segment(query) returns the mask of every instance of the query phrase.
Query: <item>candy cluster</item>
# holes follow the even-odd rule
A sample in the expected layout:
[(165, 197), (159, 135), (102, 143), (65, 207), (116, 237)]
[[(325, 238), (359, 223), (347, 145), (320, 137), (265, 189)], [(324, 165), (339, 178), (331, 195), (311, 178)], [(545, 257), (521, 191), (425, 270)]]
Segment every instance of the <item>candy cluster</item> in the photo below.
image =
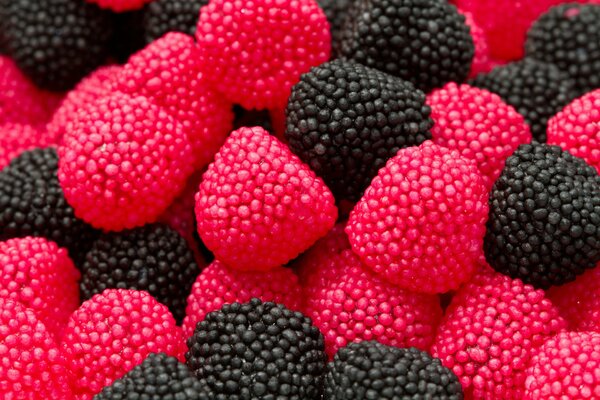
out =
[(519, 0), (60, 0), (0, 0), (0, 398), (31, 400), (405, 400), (552, 400), (600, 398), (600, 0)]

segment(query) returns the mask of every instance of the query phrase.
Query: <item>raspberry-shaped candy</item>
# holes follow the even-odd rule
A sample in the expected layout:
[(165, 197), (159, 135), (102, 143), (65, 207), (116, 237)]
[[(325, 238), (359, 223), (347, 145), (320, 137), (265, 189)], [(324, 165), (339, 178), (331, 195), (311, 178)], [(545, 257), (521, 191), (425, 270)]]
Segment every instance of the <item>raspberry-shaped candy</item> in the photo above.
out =
[(304, 311), (324, 335), (327, 353), (331, 359), (340, 348), (350, 343), (366, 340), (376, 340), (381, 343), (398, 347), (408, 347), (412, 346), (425, 350), (431, 345), (437, 325), (442, 316), (439, 298), (434, 295), (409, 292), (373, 274), (352, 251), (343, 231), (336, 228), (316, 245), (301, 261), (301, 275), (303, 283)]
[(96, 4), (100, 7), (105, 9), (109, 9), (113, 11), (118, 13), (126, 11), (134, 10), (142, 8), (146, 4), (151, 2), (154, 0), (86, 0), (87, 2)]
[(297, 81), (302, 73), (328, 60), (330, 55), (331, 38), (326, 17), (315, 0), (212, 0), (201, 11), (196, 33), (199, 50), (199, 64), (205, 75), (229, 101), (239, 104), (248, 109), (280, 108), (285, 106), (291, 88)]
[(199, 72), (198, 56), (193, 37), (177, 32), (172, 32), (150, 44), (132, 56), (124, 66), (116, 84), (118, 89), (133, 96), (141, 95), (147, 97), (173, 115), (180, 124), (191, 143), (195, 169), (202, 168), (211, 161), (231, 130), (233, 115), (231, 110), (232, 106), (210, 87)]
[(337, 216), (333, 195), (321, 180), (284, 145), (261, 128), (240, 128), (232, 133), (205, 174), (196, 198), (196, 215), (199, 233), (203, 241), (218, 259), (234, 269), (245, 270), (268, 270), (284, 264), (312, 245), (316, 240), (325, 235), (334, 224)]
[(384, 279), (409, 290), (430, 293), (441, 293), (455, 288), (470, 278), (475, 268), (475, 262), (482, 254), (482, 244), (488, 210), (486, 187), (474, 161), (463, 157), (457, 152), (427, 141), (420, 146), (403, 149), (382, 168), (350, 215), (346, 229), (353, 249), (367, 266)]
[(537, 18), (551, 7), (562, 2), (564, 0), (499, 0), (495, 1), (483, 0), (453, 0), (460, 9), (471, 13), (478, 24), (485, 31), (493, 58), (504, 60), (515, 60), (522, 57), (524, 44), (527, 30)]
[(560, 286), (551, 288), (547, 291), (547, 295), (560, 312), (567, 322), (569, 329), (579, 331), (596, 331), (600, 332), (600, 269), (598, 265), (576, 278), (573, 282)]
[(325, 380), (324, 400), (368, 400), (372, 399), (391, 400), (403, 399), (408, 400), (434, 399), (439, 400), (463, 400), (462, 387), (454, 373), (442, 365), (439, 359), (431, 357), (428, 353), (414, 348), (400, 348), (387, 346), (375, 341), (367, 341), (348, 345), (338, 351), (333, 362), (329, 364)]
[(0, 297), (0, 366), (0, 392), (5, 400), (71, 399), (72, 395), (67, 377), (67, 372), (64, 359), (57, 346), (54, 338), (37, 318), (33, 311), (14, 301)]
[(462, 82), (468, 77), (474, 55), (474, 44), (464, 17), (457, 10), (455, 6), (440, 0), (364, 0), (355, 2), (351, 5), (341, 30), (341, 39), (336, 53), (341, 58), (353, 61), (398, 77), (411, 82), (426, 93), (451, 81)]
[(80, 108), (59, 149), (59, 165), (58, 176), (66, 197), (78, 216), (96, 227), (108, 230), (118, 230), (139, 226), (156, 220), (185, 186), (186, 180), (192, 171), (192, 158), (190, 144), (177, 121), (163, 109), (152, 103), (148, 98), (140, 96), (135, 97), (116, 92)]
[(57, 144), (55, 139), (40, 127), (32, 125), (8, 122), (0, 125), (0, 170), (7, 166), (12, 159), (16, 157), (24, 151), (33, 149), (37, 147), (44, 147)]
[(55, 242), (60, 246), (67, 248), (71, 257), (77, 264), (88, 249), (98, 233), (90, 226), (75, 216), (73, 208), (67, 203), (57, 178), (58, 160), (55, 148), (45, 148), (26, 151), (12, 160), (10, 164), (0, 171), (0, 240), (20, 237), (33, 236), (43, 237)]
[(220, 262), (215, 260), (212, 264), (205, 269), (197, 278), (191, 289), (191, 293), (187, 300), (186, 316), (183, 323), (184, 336), (188, 337), (192, 335), (198, 322), (203, 321), (207, 313), (220, 309), (225, 304), (249, 301), (253, 298), (258, 298), (264, 301), (270, 301), (282, 304), (292, 310), (300, 310), (302, 298), (300, 285), (296, 276), (289, 268), (279, 268), (264, 272), (243, 272), (232, 269)]
[(63, 91), (72, 88), (77, 82), (104, 62), (108, 55), (109, 41), (113, 31), (113, 23), (112, 14), (84, 1), (62, 0), (9, 0), (0, 2), (1, 36), (8, 55), (14, 59), (19, 68), (41, 88), (57, 91)]
[(428, 96), (427, 103), (431, 107), (432, 117), (435, 123), (432, 129), (433, 142), (442, 146), (459, 151), (463, 157), (472, 159), (476, 162), (484, 180), (486, 186), (489, 190), (500, 174), (506, 160), (516, 149), (521, 144), (531, 142), (531, 134), (528, 126), (521, 115), (511, 106), (507, 104), (497, 95), (484, 90), (466, 85), (458, 85), (454, 83), (448, 83), (443, 89), (435, 90)]
[(309, 319), (299, 312), (290, 310), (282, 305), (269, 302), (263, 302), (255, 298), (246, 303), (236, 303), (224, 305), (220, 310), (209, 313), (204, 320), (197, 325), (193, 335), (187, 341), (186, 363), (211, 394), (205, 399), (216, 400), (277, 399), (312, 400), (321, 398), (327, 358), (325, 354), (322, 335)]
[(556, 333), (565, 327), (565, 323), (552, 303), (544, 296), (544, 292), (522, 282), (495, 272), (483, 264), (473, 279), (459, 289), (453, 298), (437, 333), (432, 349), (433, 356), (440, 358), (445, 366), (449, 368), (459, 377), (468, 398), (479, 399), (517, 400), (522, 399), (526, 368), (532, 351), (543, 342), (545, 338)]
[(19, 69), (11, 59), (5, 56), (0, 56), (0, 123), (4, 124), (8, 122), (14, 123), (38, 125), (46, 123), (61, 100), (61, 96), (56, 94), (38, 89)]
[(69, 257), (66, 250), (58, 247), (55, 243), (39, 237), (24, 237), (26, 238), (11, 239), (0, 243), (0, 297), (9, 298), (19, 302), (34, 312), (39, 320), (47, 327), (48, 331), (59, 337), (71, 314), (79, 305), (79, 292), (78, 281), (80, 274)]
[(527, 40), (525, 44), (526, 56), (553, 64), (566, 73), (575, 81), (578, 96), (600, 87), (600, 4), (577, 4), (569, 3), (554, 7), (544, 14), (532, 25), (527, 34)]
[(595, 90), (575, 100), (568, 105), (557, 114), (549, 120), (547, 129), (548, 143), (559, 146), (563, 149), (578, 157), (583, 158), (586, 162), (600, 171), (600, 90)]
[(191, 287), (200, 270), (195, 262), (193, 254), (184, 238), (175, 231), (162, 224), (150, 224), (141, 227), (119, 232), (112, 232), (101, 235), (93, 244), (80, 268), (82, 273), (80, 285), (82, 299), (86, 300), (108, 288), (117, 288), (143, 290), (147, 291), (159, 301), (168, 306), (176, 320), (180, 323), (184, 316), (186, 305), (185, 299), (189, 295)]
[(294, 86), (287, 107), (287, 126), (285, 134), (291, 149), (322, 178), (338, 199), (358, 200), (379, 169), (402, 148), (420, 144), (431, 137), (430, 130), (433, 122), (429, 116), (431, 110), (425, 103), (425, 94), (407, 81), (350, 61), (335, 60), (321, 65), (302, 75), (299, 82)]
[(168, 33), (173, 31), (185, 33), (194, 37), (201, 7), (207, 5), (209, 0), (154, 0), (144, 9), (143, 23), (145, 39), (146, 43), (150, 43)]
[(586, 269), (593, 268), (600, 260), (600, 177), (597, 171), (582, 159), (573, 156), (559, 147), (542, 144), (522, 145), (507, 159), (505, 167), (493, 187), (489, 201), (490, 208), (484, 244), (485, 255), (488, 262), (497, 271), (544, 289), (572, 281)]
[(549, 119), (576, 97), (574, 83), (566, 74), (559, 70), (556, 66), (531, 59), (526, 59), (497, 67), (487, 74), (480, 74), (469, 83), (473, 86), (485, 89), (498, 95), (508, 104), (512, 106), (523, 116), (530, 127), (534, 139), (540, 142), (546, 142), (546, 126)]
[(181, 359), (185, 350), (184, 338), (168, 308), (160, 303), (145, 291), (118, 289), (108, 289), (82, 304), (71, 317), (63, 335), (62, 350), (66, 359), (70, 361), (70, 374), (73, 380), (73, 390), (78, 399), (90, 399), (96, 394), (139, 364), (152, 352), (162, 352)]
[(484, 30), (478, 25), (470, 12), (463, 11), (459, 9), (460, 14), (464, 15), (466, 24), (469, 28), (474, 44), (475, 49), (470, 71), (469, 77), (474, 77), (480, 73), (488, 72), (492, 69), (493, 65), (490, 54), (490, 50)]
[(525, 393), (523, 400), (561, 400), (566, 399), (579, 400), (600, 398), (600, 377), (598, 373), (600, 366), (600, 334), (596, 332), (563, 332), (546, 340), (543, 345), (534, 353), (528, 369), (525, 384)]
[(163, 353), (152, 353), (138, 366), (134, 368), (123, 377), (117, 380), (110, 386), (103, 389), (101, 393), (95, 396), (93, 400), (134, 400), (138, 399), (151, 400), (200, 400), (204, 389), (200, 383), (193, 375), (189, 368), (174, 357), (170, 357)]
[(111, 65), (98, 68), (89, 75), (83, 79), (71, 90), (66, 95), (54, 113), (46, 128), (51, 136), (61, 139), (65, 133), (68, 123), (74, 119), (79, 109), (95, 102), (101, 98), (111, 93), (111, 83), (121, 69), (119, 66)]

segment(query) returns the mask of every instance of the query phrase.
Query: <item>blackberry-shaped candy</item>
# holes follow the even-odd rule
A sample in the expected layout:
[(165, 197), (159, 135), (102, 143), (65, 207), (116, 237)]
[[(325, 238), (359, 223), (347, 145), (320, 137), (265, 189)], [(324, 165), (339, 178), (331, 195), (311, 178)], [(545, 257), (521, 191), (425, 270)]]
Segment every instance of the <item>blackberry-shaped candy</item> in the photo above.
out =
[(456, 375), (450, 370), (442, 365), (440, 360), (416, 348), (400, 348), (387, 346), (375, 341), (366, 341), (358, 343), (353, 343), (339, 350), (334, 359), (328, 366), (325, 381), (324, 400), (344, 400), (349, 399), (358, 400), (379, 399), (383, 400), (402, 399), (408, 400), (416, 399), (463, 400), (463, 394), (461, 385)]
[(194, 37), (201, 7), (208, 5), (208, 0), (155, 0), (147, 5), (144, 11), (143, 23), (145, 39), (147, 44), (161, 37), (168, 32), (175, 31), (185, 33)]
[(357, 2), (350, 9), (341, 29), (341, 37), (336, 56), (366, 65), (410, 81), (423, 91), (427, 92), (450, 81), (461, 82), (467, 78), (474, 55), (474, 44), (464, 17), (457, 11), (456, 7), (443, 0), (367, 0)]
[(84, 301), (109, 288), (134, 289), (147, 291), (162, 303), (168, 306), (177, 321), (181, 321), (185, 315), (186, 299), (195, 280), (200, 271), (194, 259), (194, 255), (188, 246), (186, 240), (175, 231), (165, 225), (159, 224), (151, 224), (142, 227), (115, 233), (106, 233), (95, 241), (81, 266), (82, 275), (80, 283), (81, 296)]
[(76, 264), (88, 249), (97, 234), (95, 230), (84, 222), (75, 217), (72, 207), (67, 203), (57, 178), (58, 160), (55, 148), (38, 148), (33, 150), (23, 152), (0, 172), (0, 240), (4, 240), (17, 237), (34, 236), (44, 237), (55, 242), (62, 247), (66, 247)]
[(348, 9), (358, 2), (355, 0), (317, 0), (317, 2), (325, 14), (330, 25), (330, 29), (332, 38), (333, 46), (335, 48), (340, 38), (341, 29), (348, 14)]
[(1, 0), (0, 5), (0, 16), (7, 53), (13, 58), (22, 71), (39, 86), (50, 90), (63, 91), (71, 88), (82, 78), (104, 62), (108, 54), (109, 42), (113, 28), (112, 14), (84, 1), (62, 0)]
[(188, 339), (187, 363), (201, 382), (211, 393), (210, 400), (234, 400), (280, 398), (300, 400), (320, 399), (327, 357), (325, 353), (323, 336), (307, 317), (298, 312), (291, 311), (283, 306), (254, 298), (248, 303), (234, 303), (223, 306), (220, 310), (209, 313), (203, 321), (198, 324), (192, 337)]
[(528, 31), (525, 47), (526, 56), (555, 65), (570, 76), (575, 82), (578, 96), (600, 87), (600, 5), (594, 4), (578, 4), (570, 3), (557, 6), (551, 9), (537, 20)]
[(200, 383), (193, 375), (186, 365), (179, 362), (177, 358), (169, 356), (164, 353), (152, 353), (139, 365), (95, 396), (93, 400), (135, 400), (139, 399), (152, 400), (195, 400), (199, 399), (203, 391)]
[(491, 72), (479, 75), (471, 81), (471, 85), (482, 88), (497, 94), (507, 103), (513, 106), (523, 116), (530, 127), (534, 139), (540, 142), (546, 142), (546, 127), (548, 119), (559, 111), (576, 97), (574, 82), (554, 65), (530, 59), (525, 59), (520, 61), (494, 68)]
[(358, 200), (379, 169), (402, 148), (420, 144), (431, 137), (430, 130), (433, 124), (424, 93), (407, 81), (350, 61), (335, 60), (311, 69), (309, 73), (304, 74), (292, 89), (287, 108), (287, 126), (285, 134), (291, 149), (322, 178), (338, 199)]
[(538, 288), (547, 288), (553, 285), (560, 285), (574, 280), (576, 276), (593, 267), (600, 259), (600, 178), (596, 170), (583, 160), (556, 146), (536, 144), (519, 146), (513, 155), (507, 159), (505, 167), (491, 191), (489, 216), (484, 243), (485, 255), (491, 266), (499, 272), (524, 281)]
[(300, 310), (303, 301), (302, 290), (297, 277), (291, 269), (283, 267), (264, 272), (256, 271), (244, 272), (229, 268), (221, 262), (215, 260), (197, 277), (187, 298), (186, 315), (182, 325), (185, 337), (192, 335), (198, 322), (202, 321), (208, 313), (219, 309), (226, 303), (245, 302), (257, 297), (263, 301), (270, 301), (282, 304), (293, 310)]

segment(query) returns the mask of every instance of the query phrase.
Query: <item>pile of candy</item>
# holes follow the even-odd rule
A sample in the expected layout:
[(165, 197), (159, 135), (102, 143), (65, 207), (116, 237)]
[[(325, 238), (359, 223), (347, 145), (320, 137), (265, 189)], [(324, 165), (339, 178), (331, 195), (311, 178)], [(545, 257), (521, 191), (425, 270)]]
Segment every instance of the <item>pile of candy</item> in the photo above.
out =
[(0, 399), (117, 400), (195, 400), (600, 399), (600, 139), (600, 5), (598, 1), (520, 0), (63, 0), (0, 0)]

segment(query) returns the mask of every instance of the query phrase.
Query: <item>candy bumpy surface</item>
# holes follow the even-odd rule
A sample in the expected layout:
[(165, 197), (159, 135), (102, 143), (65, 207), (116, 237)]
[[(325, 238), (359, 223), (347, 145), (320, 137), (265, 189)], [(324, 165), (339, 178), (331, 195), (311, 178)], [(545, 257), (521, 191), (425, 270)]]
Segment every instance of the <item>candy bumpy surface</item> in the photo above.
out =
[(432, 125), (429, 108), (425, 103), (425, 95), (409, 82), (350, 61), (335, 60), (321, 65), (302, 75), (299, 82), (294, 86), (286, 108), (287, 124), (285, 135), (291, 150), (316, 172), (332, 190), (338, 199), (358, 200), (379, 169), (402, 148), (420, 144), (431, 137), (430, 129)]
[(162, 352), (182, 360), (185, 349), (184, 339), (181, 331), (166, 306), (161, 304), (146, 292), (121, 289), (107, 289), (103, 293), (96, 295), (81, 305), (70, 318), (61, 343), (62, 352), (69, 363), (69, 374), (73, 381), (73, 390), (78, 399), (85, 400), (100, 392), (104, 386), (109, 385), (139, 364), (152, 352)]
[(209, 313), (204, 320), (197, 325), (193, 335), (188, 340), (187, 364), (205, 387), (209, 389), (208, 395), (200, 400), (239, 400), (267, 398), (283, 398), (297, 400), (313, 400), (321, 397), (326, 361), (322, 335), (309, 319), (299, 312), (292, 311), (279, 304), (253, 299), (246, 303), (236, 303), (224, 305), (220, 310)]
[(213, 261), (197, 278), (192, 287), (191, 292), (187, 300), (186, 316), (182, 327), (186, 337), (190, 337), (193, 333), (197, 323), (203, 320), (208, 313), (220, 309), (223, 305), (238, 302), (243, 303), (255, 298), (284, 305), (291, 310), (300, 310), (303, 300), (301, 288), (296, 275), (288, 268), (276, 268), (269, 271), (251, 271), (245, 272), (229, 268), (219, 261)]
[(126, 95), (116, 92), (79, 110), (59, 149), (59, 164), (58, 177), (66, 197), (78, 216), (98, 228), (109, 230), (119, 230), (131, 228), (155, 221), (184, 187), (186, 180), (192, 171), (191, 145), (177, 121), (163, 109), (150, 102), (146, 97)]
[(199, 69), (200, 65), (193, 37), (177, 32), (170, 32), (131, 56), (114, 84), (116, 89), (133, 96), (142, 95), (163, 108), (174, 117), (191, 143), (194, 169), (203, 168), (211, 161), (231, 130), (233, 118), (232, 105), (213, 89)]
[(427, 98), (427, 103), (431, 108), (432, 118), (435, 122), (432, 128), (433, 143), (459, 151), (463, 157), (473, 159), (476, 163), (489, 190), (500, 174), (506, 160), (516, 149), (520, 144), (529, 143), (532, 139), (529, 127), (525, 122), (522, 116), (511, 106), (502, 101), (500, 97), (488, 91), (466, 85), (458, 85), (454, 83), (449, 83), (444, 88), (433, 91)]
[(600, 377), (598, 376), (600, 347), (600, 334), (596, 332), (565, 332), (547, 339), (539, 349), (534, 352), (527, 374), (525, 385), (525, 395), (522, 399), (535, 400), (591, 399), (600, 397)]
[(243, 270), (268, 270), (288, 262), (312, 245), (316, 240), (325, 235), (334, 224), (337, 214), (332, 194), (322, 181), (284, 145), (261, 128), (240, 128), (231, 134), (204, 175), (196, 200), (196, 216), (198, 224), (198, 232), (203, 241), (218, 259), (232, 268)]
[(565, 328), (565, 322), (560, 316), (558, 311), (546, 297), (542, 290), (537, 290), (517, 279), (513, 279), (495, 272), (485, 265), (481, 265), (479, 270), (473, 279), (459, 289), (452, 300), (437, 333), (432, 349), (433, 356), (437, 357), (459, 377), (467, 398), (491, 400), (522, 400), (527, 367), (532, 353), (545, 339)]
[(359, 343), (353, 343), (339, 350), (334, 359), (328, 366), (326, 377), (324, 395), (324, 400), (368, 400), (372, 399), (393, 400), (397, 399), (414, 400), (426, 399), (449, 400), (463, 400), (462, 387), (454, 373), (442, 365), (439, 359), (431, 357), (428, 353), (414, 348), (401, 348), (386, 346), (375, 341), (367, 341)]
[(365, 264), (383, 278), (404, 288), (419, 292), (440, 293), (456, 288), (471, 277), (475, 269), (476, 260), (483, 255), (482, 244), (488, 210), (486, 188), (474, 161), (464, 158), (457, 152), (427, 141), (420, 146), (403, 149), (382, 168), (352, 212), (346, 228), (352, 248)]
[(485, 256), (489, 264), (498, 271), (514, 278), (518, 278), (538, 288), (546, 289), (551, 286), (564, 284), (573, 280), (587, 269), (594, 267), (600, 259), (600, 177), (595, 169), (579, 158), (573, 156), (559, 147), (542, 144), (521, 145), (508, 160), (490, 195), (490, 211), (484, 243)]
[(24, 307), (20, 303), (0, 297), (0, 366), (0, 392), (5, 399), (17, 400), (58, 399), (72, 399), (72, 394), (69, 388), (66, 363), (62, 352), (58, 349), (54, 338), (36, 317), (33, 311)]
[(239, 104), (248, 109), (281, 108), (285, 106), (291, 88), (301, 74), (329, 59), (331, 38), (327, 18), (314, 0), (211, 0), (209, 4), (201, 9), (196, 36), (199, 49), (199, 63), (205, 75), (228, 100)]
[(31, 310), (46, 327), (58, 340), (70, 316), (79, 307), (79, 289), (77, 284), (80, 274), (69, 257), (66, 249), (58, 247), (55, 243), (42, 238), (30, 237), (25, 237), (0, 242), (0, 297), (14, 300), (19, 302)]
[(205, 389), (192, 374), (188, 367), (176, 358), (168, 356), (163, 353), (152, 353), (141, 364), (130, 371), (122, 378), (115, 381), (111, 386), (104, 388), (102, 392), (94, 397), (95, 400), (198, 400)]
[(426, 92), (452, 81), (461, 82), (465, 80), (469, 73), (475, 50), (473, 41), (463, 15), (459, 14), (455, 6), (440, 0), (366, 0), (354, 2), (349, 8), (348, 14), (341, 28), (341, 39), (336, 52), (339, 58), (350, 60), (404, 79), (411, 82), (418, 88)]
[(93, 244), (80, 268), (82, 272), (80, 283), (82, 301), (109, 288), (135, 289), (147, 291), (160, 302), (168, 306), (177, 321), (181, 322), (185, 314), (186, 300), (193, 282), (200, 271), (194, 259), (194, 255), (184, 238), (175, 231), (162, 224), (148, 224), (142, 227), (124, 231), (107, 233), (100, 236)]
[(426, 351), (431, 344), (438, 324), (442, 316), (439, 298), (434, 295), (410, 292), (381, 279), (369, 270), (352, 251), (342, 226), (338, 225), (303, 256), (299, 263), (303, 289), (304, 311), (321, 331), (325, 338), (326, 351), (330, 358), (334, 356), (338, 350), (349, 343), (367, 340), (374, 340), (387, 345), (399, 347), (408, 347), (413, 346)]
[(600, 171), (600, 90), (595, 90), (573, 101), (548, 121), (548, 143), (559, 146), (563, 149), (568, 151), (575, 156), (582, 158), (589, 164)]

